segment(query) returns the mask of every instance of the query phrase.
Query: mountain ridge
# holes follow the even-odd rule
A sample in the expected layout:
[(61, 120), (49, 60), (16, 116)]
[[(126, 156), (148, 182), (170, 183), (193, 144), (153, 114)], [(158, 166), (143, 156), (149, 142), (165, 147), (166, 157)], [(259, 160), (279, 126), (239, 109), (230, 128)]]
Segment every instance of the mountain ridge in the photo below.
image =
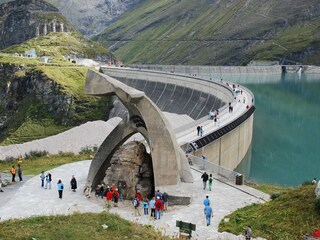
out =
[(195, 2), (188, 0), (184, 1), (148, 0), (142, 6), (127, 12), (118, 20), (112, 24), (101, 34), (94, 38), (112, 51), (126, 63), (157, 64), (221, 65), (246, 65), (252, 60), (275, 60), (285, 64), (320, 64), (320, 59), (318, 56), (320, 43), (317, 29), (320, 25), (320, 4), (316, 1), (310, 1), (303, 3), (297, 0), (275, 1), (243, 0), (235, 1), (231, 0), (217, 1), (204, 0)]

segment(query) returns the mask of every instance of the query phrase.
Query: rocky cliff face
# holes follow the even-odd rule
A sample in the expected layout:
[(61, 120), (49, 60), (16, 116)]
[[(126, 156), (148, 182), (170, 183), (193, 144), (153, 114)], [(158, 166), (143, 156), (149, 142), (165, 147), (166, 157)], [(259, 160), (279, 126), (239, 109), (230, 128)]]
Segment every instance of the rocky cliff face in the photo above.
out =
[(74, 112), (71, 106), (74, 100), (72, 96), (63, 92), (63, 89), (56, 82), (42, 74), (40, 71), (25, 68), (23, 65), (7, 64), (2, 63), (0, 66), (0, 110), (1, 114), (0, 123), (0, 128), (5, 128), (7, 122), (11, 120), (15, 115), (28, 100), (31, 102), (36, 101), (40, 102), (46, 110), (49, 113), (56, 116), (60, 120), (61, 124), (71, 124)]
[(62, 15), (60, 14), (58, 9), (44, 1), (40, 0), (17, 0), (0, 5), (0, 50), (12, 45), (21, 43), (27, 40), (38, 36), (45, 35), (50, 32), (62, 32), (67, 31), (71, 28)]
[(111, 161), (111, 165), (106, 171), (106, 176), (104, 179), (104, 184), (110, 187), (113, 183), (116, 187), (118, 185), (118, 181), (124, 181), (126, 184), (125, 188), (122, 189), (124, 198), (133, 198), (138, 189), (143, 197), (148, 196), (148, 197), (152, 196), (154, 187), (153, 171), (152, 166), (152, 161), (150, 155), (146, 153), (145, 147), (142, 143), (138, 142), (131, 142), (127, 144), (120, 147), (115, 153)]
[(76, 28), (82, 33), (86, 35), (93, 35), (98, 33), (105, 29), (109, 24), (121, 16), (125, 12), (133, 7), (143, 1), (141, 0), (80, 0), (47, 0), (51, 3), (57, 7), (66, 18), (70, 21), (72, 25)]

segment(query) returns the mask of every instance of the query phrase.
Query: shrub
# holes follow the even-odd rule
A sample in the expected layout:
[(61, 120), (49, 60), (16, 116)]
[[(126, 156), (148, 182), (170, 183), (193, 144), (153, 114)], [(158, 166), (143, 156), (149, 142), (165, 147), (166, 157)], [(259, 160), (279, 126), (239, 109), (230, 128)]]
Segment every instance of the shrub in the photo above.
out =
[(17, 159), (11, 156), (10, 157), (6, 157), (4, 161), (5, 162), (13, 162)]
[(29, 153), (25, 153), (25, 155), (24, 159), (32, 159), (41, 157), (49, 155), (49, 152), (45, 150), (41, 151), (34, 150), (36, 151), (30, 151)]
[(282, 194), (279, 192), (274, 192), (276, 193), (272, 193), (270, 196), (270, 199), (273, 200), (274, 200), (280, 196)]
[(62, 157), (71, 157), (75, 155), (73, 152), (65, 152), (59, 151), (58, 155)]
[(82, 150), (78, 153), (81, 154), (94, 154), (96, 153), (98, 149), (97, 145), (93, 145), (95, 146), (86, 146), (80, 149)]

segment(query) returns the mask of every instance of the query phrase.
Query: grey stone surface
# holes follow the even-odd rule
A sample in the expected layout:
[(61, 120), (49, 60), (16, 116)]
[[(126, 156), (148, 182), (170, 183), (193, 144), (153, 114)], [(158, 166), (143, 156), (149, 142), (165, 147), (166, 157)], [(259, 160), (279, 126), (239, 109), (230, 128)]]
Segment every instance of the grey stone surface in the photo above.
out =
[[(197, 225), (197, 231), (193, 233), (194, 238), (199, 240), (206, 239), (221, 239), (230, 240), (243, 239), (243, 237), (227, 233), (218, 233), (218, 224), (226, 215), (237, 209), (253, 203), (261, 203), (260, 192), (256, 192), (258, 195), (246, 193), (251, 189), (245, 186), (239, 191), (237, 187), (228, 185), (219, 181), (214, 180), (212, 192), (202, 189), (201, 173), (196, 171), (192, 171), (195, 181), (192, 185), (186, 185), (183, 191), (188, 191), (192, 197), (192, 201), (190, 205), (186, 206), (175, 206), (169, 205), (169, 211), (165, 212), (161, 219), (155, 221), (147, 216), (135, 217), (131, 201), (120, 202), (118, 208), (113, 208), (109, 211), (119, 214), (122, 217), (134, 222), (153, 226), (164, 234), (172, 236), (177, 236), (178, 230), (175, 225), (176, 220), (181, 220), (193, 223)], [(70, 214), (76, 211), (81, 212), (93, 212), (98, 213), (104, 211), (105, 199), (92, 198), (88, 199), (83, 195), (81, 190), (84, 188), (88, 170), (90, 165), (90, 161), (83, 161), (74, 163), (67, 164), (51, 170), (53, 178), (52, 190), (46, 190), (40, 187), (40, 179), (38, 175), (30, 179), (22, 185), (17, 186), (11, 194), (9, 200), (5, 203), (0, 205), (0, 213), (1, 221), (16, 218), (22, 218), (43, 215)], [(211, 197), (214, 214), (212, 225), (208, 227), (205, 225), (203, 211), (203, 200), (207, 193)], [(60, 178), (65, 185), (62, 201), (58, 197), (57, 186), (56, 182)], [(71, 191), (69, 181), (74, 174), (78, 182), (78, 188), (77, 192)], [(0, 202), (3, 203), (3, 196), (8, 193), (0, 193)]]

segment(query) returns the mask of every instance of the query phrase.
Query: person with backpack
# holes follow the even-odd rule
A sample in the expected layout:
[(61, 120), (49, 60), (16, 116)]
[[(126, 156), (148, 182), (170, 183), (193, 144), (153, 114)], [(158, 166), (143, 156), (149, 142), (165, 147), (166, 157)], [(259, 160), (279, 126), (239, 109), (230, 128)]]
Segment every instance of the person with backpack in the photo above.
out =
[(167, 211), (168, 207), (168, 204), (169, 196), (165, 191), (162, 195), (162, 198), (164, 202), (164, 211)]
[(157, 199), (155, 203), (155, 217), (156, 215), (155, 219), (160, 219), (160, 216), (161, 212), (160, 212), (163, 207), (162, 200), (160, 197), (157, 197)]
[(150, 217), (152, 218), (152, 216), (155, 220), (155, 201), (156, 203), (154, 196), (150, 201), (149, 205), (150, 204), (151, 213)]
[(210, 192), (212, 189), (213, 177), (211, 173), (209, 176), (209, 181), (208, 179), (209, 185), (208, 183), (209, 187)]
[(139, 207), (140, 203), (138, 198), (136, 197), (135, 197), (132, 202), (133, 205), (135, 210), (135, 216), (141, 216), (139, 209)]
[(64, 185), (60, 179), (59, 179), (57, 184), (58, 188), (59, 198), (62, 199), (63, 189), (64, 189)]
[(149, 203), (147, 198), (144, 198), (143, 204), (142, 208), (143, 206), (144, 211), (144, 215), (148, 215)]

